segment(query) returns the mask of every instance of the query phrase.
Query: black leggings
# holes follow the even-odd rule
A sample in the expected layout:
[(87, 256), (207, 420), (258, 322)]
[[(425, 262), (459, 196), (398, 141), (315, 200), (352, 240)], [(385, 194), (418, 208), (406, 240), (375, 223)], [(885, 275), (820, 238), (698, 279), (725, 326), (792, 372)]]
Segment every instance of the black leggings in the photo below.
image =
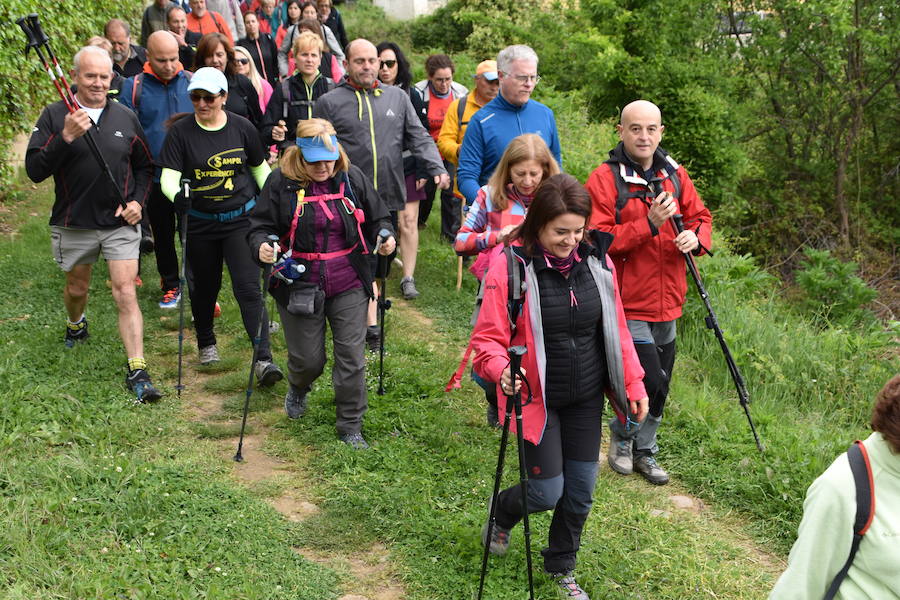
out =
[(180, 282), (179, 265), (176, 250), (175, 241), (177, 236), (176, 229), (176, 214), (173, 203), (162, 194), (159, 183), (154, 183), (147, 204), (147, 211), (154, 238), (154, 250), (158, 272), (162, 281), (161, 286), (164, 291), (179, 287)]
[(204, 347), (217, 343), (213, 328), (213, 316), (216, 299), (221, 288), (223, 263), (227, 264), (232, 281), (232, 289), (240, 309), (245, 329), (252, 343), (257, 333), (261, 308), (264, 323), (257, 358), (261, 360), (271, 360), (269, 337), (268, 316), (264, 308), (260, 288), (260, 268), (252, 259), (246, 240), (246, 227), (241, 227), (216, 238), (205, 237), (201, 238), (188, 236), (187, 253), (193, 276), (193, 286), (191, 290), (191, 305), (198, 345)]

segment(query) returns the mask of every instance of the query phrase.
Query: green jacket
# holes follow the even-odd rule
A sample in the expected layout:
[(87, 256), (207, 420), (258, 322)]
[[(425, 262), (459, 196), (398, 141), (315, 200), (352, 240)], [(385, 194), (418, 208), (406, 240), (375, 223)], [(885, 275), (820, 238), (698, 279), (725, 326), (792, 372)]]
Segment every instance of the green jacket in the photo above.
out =
[[(790, 553), (788, 565), (769, 596), (769, 600), (822, 600), (829, 585), (848, 557), (852, 539), (852, 528), (856, 511), (855, 486), (846, 453), (838, 457), (824, 473), (809, 487), (804, 505), (804, 514), (798, 530), (798, 537)], [(875, 515), (870, 528), (864, 537), (852, 565), (837, 594), (838, 600), (885, 600), (900, 599), (900, 455), (894, 455), (881, 433), (874, 433), (863, 442), (872, 465), (875, 496)]]

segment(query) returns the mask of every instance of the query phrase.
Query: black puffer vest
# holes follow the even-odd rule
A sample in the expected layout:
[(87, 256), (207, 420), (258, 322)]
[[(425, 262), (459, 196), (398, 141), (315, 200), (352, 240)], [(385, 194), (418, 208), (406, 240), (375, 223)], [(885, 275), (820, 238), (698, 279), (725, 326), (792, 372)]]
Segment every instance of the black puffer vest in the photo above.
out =
[(546, 360), (546, 377), (544, 397), (549, 407), (558, 408), (591, 400), (602, 402), (607, 372), (600, 330), (600, 321), (602, 313), (601, 302), (597, 287), (585, 259), (589, 251), (586, 246), (581, 246), (582, 261), (576, 262), (567, 279), (556, 269), (548, 267), (543, 257), (535, 258), (533, 263), (540, 290), (541, 320), (543, 332)]

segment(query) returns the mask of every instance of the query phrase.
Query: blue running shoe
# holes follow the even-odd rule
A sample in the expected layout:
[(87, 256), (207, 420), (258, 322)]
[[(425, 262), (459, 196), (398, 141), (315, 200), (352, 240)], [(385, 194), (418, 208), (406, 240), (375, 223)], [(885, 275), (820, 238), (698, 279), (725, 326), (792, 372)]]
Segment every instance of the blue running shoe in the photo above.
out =
[(176, 287), (165, 291), (162, 299), (159, 303), (159, 309), (177, 309), (181, 298), (181, 289)]
[(80, 322), (76, 324), (67, 324), (64, 341), (67, 348), (73, 348), (77, 342), (84, 342), (89, 337), (88, 328), (88, 323), (86, 318), (82, 318)]
[(162, 397), (162, 393), (154, 387), (148, 374), (145, 369), (136, 369), (129, 372), (126, 376), (125, 382), (127, 387), (134, 392), (138, 403), (143, 403), (154, 402), (158, 400)]

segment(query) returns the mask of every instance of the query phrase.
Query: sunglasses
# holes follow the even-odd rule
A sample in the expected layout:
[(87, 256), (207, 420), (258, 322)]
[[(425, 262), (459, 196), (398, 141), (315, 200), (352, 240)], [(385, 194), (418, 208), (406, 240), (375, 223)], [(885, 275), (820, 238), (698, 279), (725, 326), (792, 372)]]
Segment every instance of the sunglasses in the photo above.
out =
[(383, 68), (387, 67), (388, 68), (393, 68), (397, 65), (397, 60), (382, 60), (384, 61), (380, 61), (380, 67)]
[(204, 102), (210, 104), (214, 102), (217, 98), (221, 97), (221, 94), (213, 95), (193, 92), (189, 94), (190, 100), (194, 103), (199, 103)]
[(245, 65), (249, 64), (249, 59), (245, 58), (236, 58), (235, 61), (236, 63), (241, 65)]

